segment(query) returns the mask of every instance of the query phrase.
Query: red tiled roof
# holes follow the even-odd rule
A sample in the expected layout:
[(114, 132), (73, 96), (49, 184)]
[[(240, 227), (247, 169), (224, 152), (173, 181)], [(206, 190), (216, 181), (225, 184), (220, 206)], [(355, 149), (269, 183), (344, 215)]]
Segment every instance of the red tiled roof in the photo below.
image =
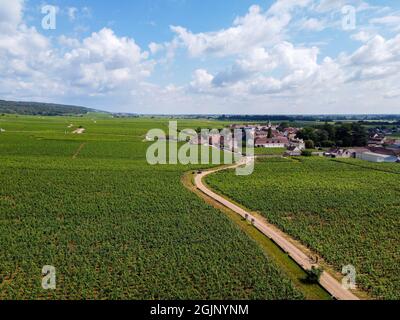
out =
[(371, 152), (384, 155), (397, 156), (399, 156), (400, 154), (400, 150), (398, 151), (392, 149), (388, 149), (381, 147), (371, 147), (369, 148)]
[(255, 140), (255, 144), (257, 145), (268, 144), (284, 144), (289, 143), (289, 140), (285, 137), (284, 137), (264, 138), (266, 137), (262, 138), (259, 138)]

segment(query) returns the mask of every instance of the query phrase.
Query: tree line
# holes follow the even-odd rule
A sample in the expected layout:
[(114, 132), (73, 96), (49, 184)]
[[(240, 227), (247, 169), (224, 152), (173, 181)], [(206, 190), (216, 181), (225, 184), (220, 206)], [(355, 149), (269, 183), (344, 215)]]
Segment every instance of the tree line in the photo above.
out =
[(0, 100), (0, 114), (8, 114), (31, 115), (52, 116), (75, 115), (81, 115), (86, 114), (89, 112), (94, 112), (95, 110), (83, 107), (66, 105), (54, 104), (43, 103), (33, 102), (24, 102), (8, 101)]
[(312, 149), (315, 147), (362, 147), (367, 145), (369, 138), (369, 134), (366, 128), (359, 123), (353, 122), (355, 123), (333, 124), (327, 123), (310, 127), (306, 127), (300, 130), (297, 135), (298, 138), (305, 140), (307, 148)]

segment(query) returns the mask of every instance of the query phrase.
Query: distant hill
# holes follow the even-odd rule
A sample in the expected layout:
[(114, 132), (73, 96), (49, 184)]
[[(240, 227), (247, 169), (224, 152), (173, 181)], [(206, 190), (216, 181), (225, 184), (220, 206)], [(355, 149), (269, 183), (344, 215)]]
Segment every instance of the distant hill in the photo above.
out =
[(53, 116), (72, 115), (81, 115), (86, 114), (90, 112), (99, 112), (93, 109), (77, 106), (44, 103), (34, 102), (24, 102), (8, 101), (0, 100), (0, 114), (8, 114), (31, 115)]

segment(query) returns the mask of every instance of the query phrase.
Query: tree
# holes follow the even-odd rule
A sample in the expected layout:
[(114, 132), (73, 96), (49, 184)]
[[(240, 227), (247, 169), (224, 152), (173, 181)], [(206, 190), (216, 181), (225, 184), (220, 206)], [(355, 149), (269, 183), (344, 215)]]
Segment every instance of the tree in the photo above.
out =
[(305, 144), (306, 149), (313, 149), (315, 148), (315, 144), (314, 144), (313, 140), (307, 140), (306, 139)]
[(282, 122), (277, 129), (282, 132), (287, 128), (291, 127), (290, 126), (288, 122)]
[(297, 137), (304, 140), (310, 140), (315, 141), (316, 139), (315, 129), (310, 127), (307, 127), (301, 130), (297, 133)]
[(315, 284), (319, 283), (321, 277), (323, 273), (323, 269), (318, 267), (312, 266), (311, 270), (307, 270), (306, 272), (307, 274), (306, 281), (311, 284)]
[(329, 138), (327, 140), (335, 141), (335, 133), (336, 129), (334, 125), (330, 124), (327, 122), (326, 121), (322, 128), (324, 130), (328, 133)]
[(322, 129), (317, 129), (316, 132), (316, 140), (314, 141), (316, 145), (321, 146), (323, 140), (324, 141), (329, 140), (329, 134), (326, 130)]
[(306, 141), (306, 149), (312, 149), (316, 147), (330, 147), (334, 146), (343, 147), (351, 147), (355, 146), (359, 147), (366, 146), (368, 142), (369, 134), (365, 126), (360, 123), (344, 123), (333, 125), (326, 122), (323, 126), (308, 127), (304, 128), (298, 132), (297, 137)]
[(351, 125), (347, 124), (343, 124), (337, 128), (336, 133), (336, 137), (338, 141), (341, 141), (341, 145), (339, 146), (346, 147), (351, 147), (352, 145), (353, 140), (352, 135)]
[(272, 129), (271, 126), (268, 130), (268, 134), (267, 138), (269, 139), (273, 137)]
[(352, 146), (363, 147), (361, 146), (366, 146), (368, 142), (368, 134), (367, 130), (363, 126), (358, 123), (354, 123), (352, 126)]
[(326, 140), (321, 142), (321, 147), (324, 148), (330, 148), (335, 146), (335, 142), (330, 140)]

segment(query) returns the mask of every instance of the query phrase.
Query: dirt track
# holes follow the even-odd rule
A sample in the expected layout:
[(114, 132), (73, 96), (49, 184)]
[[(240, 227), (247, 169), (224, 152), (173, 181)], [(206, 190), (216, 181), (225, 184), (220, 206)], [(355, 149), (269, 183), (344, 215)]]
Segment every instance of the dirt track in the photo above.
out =
[[(310, 270), (313, 266), (318, 267), (318, 264), (312, 262), (307, 254), (297, 246), (294, 243), (294, 241), (289, 241), (290, 236), (280, 231), (262, 219), (255, 217), (249, 212), (236, 205), (230, 201), (222, 197), (211, 190), (203, 183), (203, 178), (209, 175), (222, 170), (233, 169), (245, 163), (243, 161), (233, 166), (220, 169), (216, 169), (202, 172), (195, 176), (195, 184), (198, 189), (221, 204), (237, 213), (244, 218), (252, 222), (255, 228), (272, 240), (295, 261), (299, 265), (305, 270)], [(359, 298), (350, 291), (344, 288), (341, 283), (332, 276), (332, 275), (325, 271), (320, 278), (320, 284), (335, 298), (339, 300), (359, 300)]]

